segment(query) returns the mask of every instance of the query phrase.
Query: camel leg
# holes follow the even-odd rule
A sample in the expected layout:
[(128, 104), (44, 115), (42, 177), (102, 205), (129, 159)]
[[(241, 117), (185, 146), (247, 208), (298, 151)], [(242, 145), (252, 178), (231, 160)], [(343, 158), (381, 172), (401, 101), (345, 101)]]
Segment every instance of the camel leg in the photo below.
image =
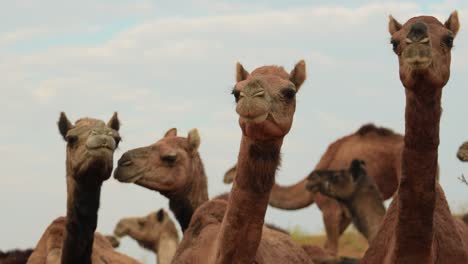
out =
[[(340, 206), (334, 201), (330, 199), (327, 199), (326, 203), (321, 207), (325, 229), (327, 235), (327, 239), (325, 243), (324, 247), (332, 253), (336, 255), (338, 252), (338, 246), (340, 234), (344, 231), (345, 227), (342, 226), (347, 223), (343, 219), (344, 213)], [(349, 225), (349, 219), (348, 222)]]

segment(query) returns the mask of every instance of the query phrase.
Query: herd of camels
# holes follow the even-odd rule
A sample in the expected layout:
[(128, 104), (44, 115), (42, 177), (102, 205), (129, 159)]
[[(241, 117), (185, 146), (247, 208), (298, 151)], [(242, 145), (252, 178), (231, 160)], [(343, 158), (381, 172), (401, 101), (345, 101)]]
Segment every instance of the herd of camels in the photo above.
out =
[[(468, 225), (452, 215), (438, 179), (438, 149), (442, 91), (450, 76), (451, 48), (459, 27), (458, 13), (454, 11), (444, 24), (432, 16), (413, 17), (402, 25), (390, 16), (389, 29), (393, 50), (398, 57), (400, 78), (405, 90), (406, 103), (404, 135), (370, 124), (365, 125), (352, 134), (342, 137), (330, 145), (312, 172), (300, 182), (292, 186), (284, 187), (275, 184), (275, 174), (280, 162), (280, 155), (283, 139), (291, 128), (296, 105), (296, 96), (306, 78), (306, 63), (300, 60), (289, 74), (280, 66), (262, 66), (249, 73), (239, 62), (236, 67), (236, 83), (233, 90), (242, 135), (237, 164), (225, 174), (225, 182), (233, 182), (231, 192), (209, 200), (207, 182), (202, 159), (198, 151), (201, 140), (197, 129), (192, 129), (185, 137), (178, 135), (176, 128), (168, 130), (162, 139), (151, 145), (128, 151), (122, 155), (114, 172), (114, 178), (123, 183), (132, 183), (160, 193), (169, 199), (169, 206), (184, 234), (180, 239), (175, 223), (163, 208), (143, 217), (122, 218), (116, 225), (113, 236), (105, 236), (96, 232), (101, 186), (111, 176), (113, 169), (113, 154), (120, 141), (120, 121), (115, 113), (108, 122), (84, 117), (73, 124), (62, 112), (58, 122), (59, 131), (66, 143), (67, 216), (57, 218), (48, 226), (33, 251), (26, 252), (26, 257), (21, 257), (21, 252), (0, 253), (0, 263), (25, 263), (34, 264), (57, 263), (72, 264), (109, 263), (139, 263), (138, 261), (117, 251), (120, 237), (128, 236), (155, 253), (159, 264), (248, 263), (301, 263), (330, 264), (361, 263), (368, 264), (391, 263), (405, 264), (424, 263), (468, 263)], [(327, 236), (325, 247), (297, 244), (286, 231), (263, 222), (268, 205), (288, 210), (303, 208), (315, 202), (322, 212)], [(360, 260), (340, 256), (338, 250), (339, 237), (351, 222), (368, 239), (369, 247)], [(468, 141), (458, 149), (457, 157), (462, 161), (468, 162)], [(392, 197), (392, 202), (387, 210), (382, 202)]]

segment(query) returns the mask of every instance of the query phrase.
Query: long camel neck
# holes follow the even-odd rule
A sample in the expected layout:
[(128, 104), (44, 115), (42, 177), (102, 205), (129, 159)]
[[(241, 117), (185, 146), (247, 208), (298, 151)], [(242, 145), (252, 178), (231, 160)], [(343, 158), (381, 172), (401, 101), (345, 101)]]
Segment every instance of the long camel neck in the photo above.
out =
[(220, 231), (217, 238), (217, 246), (216, 263), (250, 263), (254, 260), (261, 238), (265, 215), (268, 203), (270, 191), (274, 183), (275, 173), (280, 161), (280, 150), (282, 143), (282, 138), (276, 141), (266, 142), (256, 142), (244, 136), (243, 135), (241, 142), (240, 150), (238, 158), (237, 173), (229, 198), (227, 209), (222, 222)]
[(90, 264), (94, 239), (94, 234), (97, 224), (100, 195), (102, 183), (92, 182), (83, 183), (75, 181), (70, 175), (67, 179), (68, 196), (67, 199), (67, 212), (66, 235), (62, 250), (61, 263), (66, 264)]
[(436, 179), (438, 159), (439, 131), (439, 126), (441, 114), (441, 88), (436, 88), (425, 85), (420, 85), (406, 90), (405, 132), (402, 159), (402, 175), (398, 191), (398, 221), (396, 229), (396, 256), (412, 258), (396, 260), (402, 263), (413, 260), (417, 260), (421, 263), (428, 263), (431, 259), (433, 236), (433, 219), (436, 195)]
[(178, 244), (178, 237), (172, 232), (163, 232), (154, 250), (157, 255), (157, 263), (160, 264), (170, 264), (175, 254)]
[(192, 180), (183, 191), (175, 193), (169, 193), (165, 194), (169, 199), (169, 207), (174, 214), (183, 232), (188, 228), (190, 221), (195, 210), (201, 205), (209, 199), (208, 196), (207, 178), (205, 173), (203, 164), (197, 152), (193, 157), (191, 167), (189, 174)]

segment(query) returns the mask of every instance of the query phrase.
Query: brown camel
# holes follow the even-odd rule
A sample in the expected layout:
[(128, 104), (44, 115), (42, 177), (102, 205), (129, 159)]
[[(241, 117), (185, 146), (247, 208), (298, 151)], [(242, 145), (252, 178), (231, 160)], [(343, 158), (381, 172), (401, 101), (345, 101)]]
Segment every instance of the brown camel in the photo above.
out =
[(140, 246), (152, 251), (157, 255), (157, 264), (169, 264), (172, 260), (179, 242), (177, 230), (174, 223), (163, 209), (160, 209), (159, 211), (151, 213), (144, 217), (138, 217), (124, 218), (119, 221), (114, 230), (114, 234), (118, 238), (125, 236), (129, 236), (138, 242)]
[[(372, 124), (365, 124), (354, 133), (343, 137), (332, 143), (327, 149), (316, 166), (314, 170), (337, 170), (346, 169), (353, 159), (357, 158), (365, 161), (368, 165), (367, 170), (376, 183), (383, 198), (387, 199), (391, 197), (397, 188), (401, 165), (401, 152), (403, 145), (403, 136), (386, 128), (376, 126)], [(332, 252), (337, 253), (339, 238), (351, 221), (349, 214), (346, 210), (333, 199), (327, 197), (319, 193), (313, 193), (306, 190), (307, 177), (296, 184), (288, 187), (283, 187), (275, 184), (271, 192), (269, 204), (274, 207), (289, 210), (293, 210), (303, 208), (315, 202), (322, 212), (323, 220), (327, 237), (325, 248)], [(225, 174), (224, 182), (228, 182), (235, 174), (235, 166)]]
[(457, 153), (457, 157), (461, 160), (459, 161), (468, 162), (468, 142), (464, 142), (460, 147)]
[(110, 177), (113, 166), (113, 154), (118, 145), (120, 137), (118, 132), (120, 125), (116, 112), (107, 124), (102, 121), (88, 118), (80, 119), (73, 126), (63, 112), (58, 122), (59, 131), (67, 143), (66, 159), (67, 201), (67, 218), (61, 217), (51, 223), (39, 241), (33, 253), (27, 262), (31, 264), (56, 263), (79, 264), (102, 263), (139, 263), (136, 261), (115, 251), (107, 240), (100, 233), (95, 233), (102, 183)]
[(310, 259), (302, 248), (294, 243), (288, 235), (265, 228), (263, 224), (270, 191), (273, 185), (275, 173), (280, 161), (280, 150), (283, 138), (290, 130), (295, 110), (295, 96), (305, 78), (305, 64), (302, 60), (289, 75), (282, 67), (272, 66), (265, 66), (257, 69), (250, 74), (238, 63), (237, 68), (237, 83), (233, 90), (237, 105), (236, 110), (239, 115), (239, 122), (242, 132), (242, 137), (238, 161), (238, 172), (231, 191), (228, 202), (221, 199), (216, 199), (206, 202), (196, 210), (176, 254), (173, 263), (253, 263), (311, 263)]
[(188, 226), (191, 218), (195, 209), (208, 200), (207, 181), (203, 164), (198, 151), (200, 143), (200, 137), (196, 129), (191, 130), (188, 134), (187, 138), (177, 136), (177, 130), (174, 128), (166, 132), (164, 138), (149, 146), (135, 149), (128, 151), (122, 155), (118, 162), (118, 166), (114, 173), (114, 177), (121, 182), (134, 183), (141, 186), (161, 193), (169, 199), (169, 206), (179, 223), (184, 232)]
[(0, 251), (0, 264), (23, 264), (27, 263), (28, 259), (32, 253), (33, 249), (22, 250), (14, 249), (16, 250), (5, 251), (7, 252)]
[(452, 217), (443, 191), (436, 179), (438, 152), (442, 89), (449, 80), (450, 70), (451, 48), (459, 27), (458, 14), (454, 11), (444, 24), (430, 16), (421, 16), (412, 18), (402, 25), (390, 16), (389, 29), (394, 52), (398, 55), (400, 79), (405, 89), (406, 101), (404, 146), (402, 154), (402, 173), (398, 190), (384, 218), (379, 230), (362, 259), (361, 263), (468, 263), (468, 229), (461, 221)]
[(381, 195), (372, 177), (367, 174), (364, 166), (365, 162), (361, 160), (353, 160), (349, 168), (345, 170), (320, 170), (312, 172), (308, 177), (307, 190), (314, 192), (319, 192), (338, 201), (347, 208), (351, 215), (354, 225), (371, 243), (376, 235), (386, 211)]

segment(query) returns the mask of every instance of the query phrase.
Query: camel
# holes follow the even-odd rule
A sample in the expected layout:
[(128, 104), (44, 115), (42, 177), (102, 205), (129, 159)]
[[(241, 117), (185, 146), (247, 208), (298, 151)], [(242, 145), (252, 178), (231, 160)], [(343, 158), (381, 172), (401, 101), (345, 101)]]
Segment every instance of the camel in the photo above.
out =
[(118, 162), (118, 166), (114, 173), (114, 177), (121, 182), (128, 183), (133, 183), (152, 190), (157, 191), (169, 199), (169, 206), (179, 223), (183, 232), (187, 229), (191, 218), (195, 209), (208, 200), (207, 184), (207, 180), (202, 161), (198, 151), (201, 140), (197, 129), (192, 129), (188, 134), (187, 138), (177, 136), (177, 130), (173, 128), (165, 133), (164, 137), (152, 145), (131, 150), (124, 153)]
[(119, 131), (120, 123), (116, 112), (107, 124), (100, 120), (88, 118), (79, 119), (74, 126), (62, 111), (58, 123), (58, 128), (63, 138), (67, 143), (66, 155), (67, 207), (66, 217), (60, 217), (52, 222), (45, 231), (28, 261), (29, 264), (57, 263), (77, 264), (104, 263), (138, 263), (137, 261), (115, 251), (103, 235), (95, 232), (102, 183), (110, 177), (113, 166), (113, 154), (120, 140)]
[(449, 80), (450, 72), (451, 48), (459, 27), (458, 13), (454, 11), (444, 24), (430, 16), (421, 16), (412, 18), (402, 25), (390, 16), (389, 27), (393, 49), (398, 57), (400, 79), (405, 89), (406, 102), (404, 147), (402, 153), (402, 172), (398, 189), (377, 233), (361, 261), (363, 264), (380, 263), (468, 263), (468, 229), (461, 221), (452, 217), (443, 191), (436, 179), (438, 152), (442, 89)]
[(460, 161), (467, 162), (468, 162), (468, 142), (464, 142), (460, 147), (457, 153), (457, 157), (458, 157)]
[(386, 212), (383, 199), (373, 178), (368, 175), (364, 166), (365, 162), (361, 160), (353, 160), (349, 168), (345, 170), (318, 170), (311, 173), (308, 178), (307, 189), (313, 192), (319, 192), (338, 201), (347, 208), (350, 213), (354, 224), (360, 233), (364, 235), (371, 243), (375, 237)]
[(119, 221), (114, 230), (114, 235), (118, 238), (129, 236), (138, 242), (140, 246), (154, 252), (157, 256), (157, 264), (170, 264), (179, 242), (177, 230), (174, 223), (163, 209), (161, 209), (156, 212), (151, 213), (143, 217), (138, 217), (124, 218)]
[[(365, 161), (368, 165), (367, 170), (376, 183), (381, 194), (384, 199), (391, 198), (397, 187), (400, 173), (401, 163), (401, 152), (403, 145), (403, 136), (387, 128), (382, 127), (378, 127), (372, 124), (367, 124), (362, 126), (355, 132), (349, 135), (343, 137), (330, 144), (318, 163), (313, 170), (337, 170), (346, 169), (353, 159), (357, 158)], [(338, 250), (338, 242), (340, 236), (348, 226), (351, 221), (349, 214), (346, 210), (334, 200), (319, 193), (313, 193), (306, 190), (307, 177), (294, 185), (286, 187), (275, 184), (271, 192), (269, 204), (274, 207), (289, 210), (294, 210), (306, 207), (315, 202), (322, 212), (323, 220), (327, 237), (325, 244), (326, 249), (336, 254)], [(236, 171), (236, 166), (227, 171), (224, 178), (224, 183), (229, 183), (234, 176)]]
[(300, 61), (289, 75), (282, 67), (272, 66), (264, 66), (256, 69), (250, 74), (238, 62), (237, 67), (237, 83), (232, 91), (236, 101), (236, 111), (239, 115), (239, 122), (242, 132), (242, 137), (238, 161), (238, 172), (227, 202), (221, 199), (210, 200), (199, 207), (195, 212), (193, 216), (176, 253), (173, 263), (253, 263), (311, 263), (310, 259), (303, 249), (292, 241), (290, 237), (282, 233), (264, 227), (264, 218), (268, 203), (269, 194), (273, 185), (275, 173), (280, 161), (280, 150), (284, 136), (288, 133), (291, 127), (295, 110), (295, 96), (305, 79), (305, 61)]
[(0, 252), (0, 263), (3, 264), (25, 264), (33, 251), (33, 249), (20, 250), (16, 249), (14, 250), (10, 250), (5, 252), (1, 251)]

